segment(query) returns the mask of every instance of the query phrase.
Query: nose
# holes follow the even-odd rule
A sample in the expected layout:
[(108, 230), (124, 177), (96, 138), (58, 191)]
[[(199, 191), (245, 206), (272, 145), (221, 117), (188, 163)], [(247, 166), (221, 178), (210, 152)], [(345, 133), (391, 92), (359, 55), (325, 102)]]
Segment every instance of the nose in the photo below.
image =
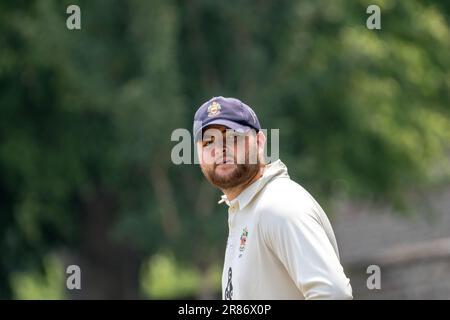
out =
[(231, 154), (231, 152), (233, 148), (233, 143), (230, 143), (230, 141), (227, 141), (227, 138), (225, 133), (223, 133), (222, 136), (222, 145), (218, 144), (217, 143), (215, 148), (213, 148), (213, 155), (214, 157), (219, 156), (225, 157), (227, 154)]

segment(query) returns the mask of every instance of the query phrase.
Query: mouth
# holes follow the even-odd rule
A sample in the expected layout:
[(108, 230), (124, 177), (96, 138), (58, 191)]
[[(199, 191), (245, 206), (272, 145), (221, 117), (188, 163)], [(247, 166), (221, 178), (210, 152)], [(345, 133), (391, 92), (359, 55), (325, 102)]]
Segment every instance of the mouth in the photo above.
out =
[(222, 158), (217, 161), (216, 162), (216, 166), (228, 164), (234, 164), (234, 160), (230, 157), (224, 157)]

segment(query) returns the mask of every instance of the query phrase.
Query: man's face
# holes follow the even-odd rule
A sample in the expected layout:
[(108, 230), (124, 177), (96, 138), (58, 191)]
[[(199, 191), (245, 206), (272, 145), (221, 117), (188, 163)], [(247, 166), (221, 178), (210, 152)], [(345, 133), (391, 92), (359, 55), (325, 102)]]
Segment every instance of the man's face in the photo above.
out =
[(252, 178), (258, 173), (261, 163), (258, 154), (258, 145), (256, 132), (252, 130), (244, 134), (239, 134), (224, 126), (220, 125), (211, 125), (204, 129), (203, 138), (197, 143), (197, 147), (199, 156), (201, 169), (206, 178), (215, 186), (221, 189), (227, 189), (236, 187), (246, 182)]

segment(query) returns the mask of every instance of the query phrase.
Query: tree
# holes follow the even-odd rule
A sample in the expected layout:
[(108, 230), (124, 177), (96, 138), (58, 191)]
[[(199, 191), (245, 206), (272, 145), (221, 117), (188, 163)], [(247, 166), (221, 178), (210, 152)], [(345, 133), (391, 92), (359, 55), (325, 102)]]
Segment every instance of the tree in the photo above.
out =
[[(227, 224), (224, 207), (215, 206), (220, 194), (205, 181), (197, 165), (176, 166), (170, 162), (171, 132), (177, 128), (191, 128), (193, 115), (200, 104), (215, 95), (239, 97), (255, 109), (264, 128), (280, 128), (281, 158), (288, 166), (291, 176), (322, 199), (329, 199), (341, 192), (363, 199), (377, 198), (396, 204), (411, 186), (420, 186), (448, 178), (449, 104), (449, 4), (393, 1), (381, 4), (382, 30), (368, 30), (365, 26), (367, 1), (350, 2), (338, 1), (280, 1), (249, 3), (244, 2), (103, 0), (78, 2), (82, 13), (82, 30), (67, 30), (65, 21), (68, 2), (42, 0), (0, 4), (0, 176), (0, 297), (11, 298), (10, 277), (14, 270), (43, 269), (44, 256), (52, 252), (60, 252), (66, 263), (80, 265), (83, 276), (81, 293), (72, 294), (74, 298), (129, 298), (139, 296), (139, 270), (145, 257), (164, 250), (174, 252), (177, 259), (194, 266), (203, 272), (213, 265), (221, 264)], [(434, 174), (428, 169), (440, 167)]]

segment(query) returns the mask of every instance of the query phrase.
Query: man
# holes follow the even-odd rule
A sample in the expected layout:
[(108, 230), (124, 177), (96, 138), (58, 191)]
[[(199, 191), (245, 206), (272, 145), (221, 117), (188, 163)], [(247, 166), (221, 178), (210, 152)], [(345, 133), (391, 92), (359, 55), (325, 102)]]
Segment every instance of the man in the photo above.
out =
[(319, 205), (309, 193), (289, 177), (286, 166), (279, 160), (271, 164), (265, 164), (264, 157), (265, 136), (261, 130), (257, 116), (249, 106), (234, 98), (225, 98), (220, 96), (212, 98), (200, 107), (194, 116), (194, 141), (196, 142), (201, 170), (210, 183), (221, 190), (224, 194), (221, 201), (228, 205), (229, 234), (226, 249), (222, 280), (222, 299), (352, 299), (352, 289), (340, 263), (338, 249), (332, 228), (327, 217)]

